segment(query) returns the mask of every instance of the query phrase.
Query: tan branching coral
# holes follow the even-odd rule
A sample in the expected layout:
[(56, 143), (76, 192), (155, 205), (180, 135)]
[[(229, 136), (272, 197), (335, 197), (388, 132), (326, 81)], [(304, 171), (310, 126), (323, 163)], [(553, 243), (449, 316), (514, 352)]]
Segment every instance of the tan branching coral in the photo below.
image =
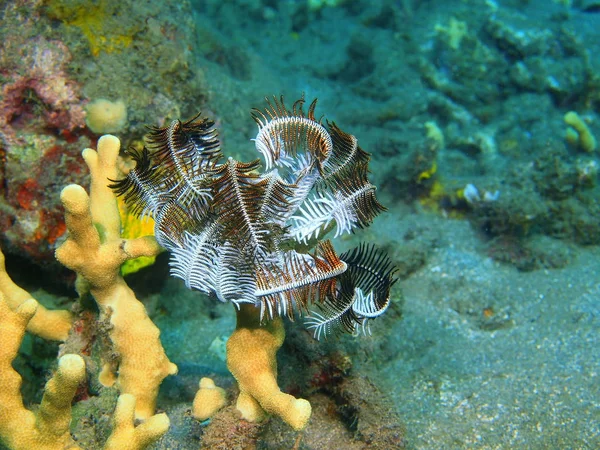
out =
[(144, 449), (149, 445), (164, 435), (169, 428), (170, 422), (166, 414), (163, 413), (154, 415), (136, 427), (134, 424), (135, 420), (135, 408), (136, 402), (135, 397), (129, 394), (122, 394), (118, 400), (114, 415), (114, 425), (112, 433), (105, 445), (104, 450), (133, 450)]
[(242, 305), (237, 312), (237, 326), (227, 342), (227, 364), (228, 368), (238, 382), (240, 392), (237, 402), (237, 407), (243, 418), (252, 422), (259, 421), (266, 416), (265, 412), (279, 416), (294, 429), (301, 430), (305, 428), (311, 415), (311, 405), (306, 399), (297, 399), (293, 396), (282, 392), (277, 383), (277, 371), (276, 352), (284, 342), (285, 334), (282, 319), (278, 318), (261, 326), (258, 310), (251, 305)]
[[(176, 371), (176, 367), (169, 362), (159, 341), (159, 332), (148, 317), (143, 306), (128, 287), (119, 273), (119, 266), (126, 260), (140, 255), (155, 254), (160, 250), (153, 238), (142, 238), (128, 241), (120, 238), (120, 221), (115, 199), (107, 185), (109, 176), (115, 176), (120, 141), (110, 136), (100, 140), (98, 153), (88, 149), (83, 153), (92, 175), (91, 199), (80, 186), (72, 185), (64, 189), (61, 198), (65, 207), (69, 237), (57, 251), (57, 257), (64, 265), (78, 271), (78, 290), (89, 290), (96, 299), (103, 315), (110, 317), (112, 329), (110, 335), (114, 347), (119, 354), (119, 387), (124, 394), (119, 397), (115, 412), (113, 432), (104, 447), (108, 450), (123, 449), (142, 450), (162, 436), (169, 428), (169, 420), (165, 414), (153, 415), (158, 387), (165, 376)], [(79, 385), (85, 378), (85, 363), (81, 356), (68, 353), (59, 359), (56, 372), (46, 385), (42, 402), (35, 413), (25, 408), (20, 392), (22, 377), (11, 367), (26, 330), (48, 340), (66, 340), (74, 317), (67, 311), (51, 311), (38, 304), (29, 293), (15, 284), (6, 272), (4, 255), (0, 253), (0, 440), (12, 450), (52, 450), (79, 449), (70, 435), (71, 403)], [(135, 414), (147, 420), (135, 427)]]
[[(83, 358), (74, 354), (66, 354), (59, 359), (57, 369), (54, 375), (46, 384), (41, 404), (35, 413), (24, 407), (20, 391), (22, 380), (20, 376), (12, 367), (12, 361), (16, 356), (27, 327), (40, 306), (34, 299), (28, 299), (12, 310), (7, 300), (0, 292), (0, 373), (0, 442), (5, 444), (12, 450), (75, 450), (80, 448), (70, 435), (71, 403), (78, 387), (85, 380), (85, 364)], [(170, 421), (164, 413), (155, 415), (136, 427), (134, 418), (135, 398), (129, 394), (124, 394), (119, 397), (115, 411), (113, 431), (104, 448), (106, 450), (142, 450), (166, 433)]]
[[(68, 238), (56, 251), (57, 260), (78, 273), (78, 291), (88, 289), (97, 302), (102, 316), (109, 316), (111, 327), (110, 336), (115, 351), (120, 355), (118, 367), (105, 368), (119, 373), (116, 379), (121, 393), (134, 395), (136, 401), (135, 413), (137, 418), (145, 419), (153, 415), (155, 408), (155, 401), (160, 384), (165, 377), (178, 371), (176, 366), (169, 361), (159, 340), (159, 331), (149, 318), (143, 305), (124, 281), (119, 270), (122, 263), (137, 256), (154, 256), (161, 250), (154, 238), (149, 236), (135, 239), (121, 239), (120, 221), (116, 198), (108, 186), (109, 180), (117, 178), (117, 161), (120, 143), (116, 137), (108, 135), (99, 139), (97, 152), (91, 149), (84, 150), (83, 156), (91, 172), (90, 196), (80, 185), (69, 185), (62, 190), (61, 199), (65, 209), (65, 220), (69, 234)], [(101, 380), (114, 379), (105, 373)]]
[[(27, 331), (40, 337), (47, 340), (64, 341), (67, 337), (72, 324), (73, 318), (71, 312), (64, 310), (48, 310), (43, 305), (38, 304), (35, 314), (28, 322)], [(19, 305), (32, 298), (29, 293), (14, 283), (6, 271), (4, 255), (0, 249), (0, 293), (2, 293), (8, 305), (12, 310), (16, 310)]]
[(34, 413), (24, 407), (20, 391), (22, 380), (11, 364), (17, 353), (26, 329), (39, 307), (35, 300), (29, 299), (23, 302), (13, 311), (2, 294), (0, 296), (0, 368), (0, 440), (13, 450), (58, 450), (78, 448), (72, 440), (69, 430), (71, 418), (71, 402), (79, 385), (85, 377), (85, 365), (83, 359), (77, 355), (68, 354), (59, 359), (57, 371), (46, 385), (43, 398), (38, 411)]

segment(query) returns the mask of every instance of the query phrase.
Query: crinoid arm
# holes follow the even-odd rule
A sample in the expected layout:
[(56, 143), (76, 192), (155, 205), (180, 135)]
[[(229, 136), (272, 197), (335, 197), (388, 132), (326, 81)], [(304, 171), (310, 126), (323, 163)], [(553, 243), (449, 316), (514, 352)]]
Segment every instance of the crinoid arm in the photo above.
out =
[(346, 263), (348, 269), (337, 278), (338, 284), (335, 295), (327, 297), (324, 302), (318, 304), (318, 311), (311, 311), (305, 322), (308, 328), (313, 331), (315, 338), (319, 339), (337, 330), (356, 334), (360, 332), (370, 333), (369, 321), (383, 314), (390, 305), (390, 290), (397, 280), (394, 275), (397, 270), (387, 255), (379, 251), (372, 245), (362, 244), (352, 250), (341, 255), (340, 259)]
[(290, 202), (297, 194), (298, 185), (287, 182), (280, 177), (277, 169), (274, 169), (261, 176), (261, 182), (264, 187), (264, 194), (260, 201), (260, 213), (266, 222), (282, 226), (284, 226), (287, 220), (287, 214), (290, 208)]
[(333, 149), (333, 144), (330, 135), (320, 121), (315, 118), (314, 113), (317, 102), (316, 98), (310, 105), (306, 115), (303, 110), (304, 98), (297, 100), (293, 105), (291, 111), (286, 107), (283, 98), (273, 97), (273, 101), (266, 97), (267, 107), (263, 110), (253, 109), (251, 114), (258, 126), (259, 131), (255, 139), (256, 150), (264, 156), (267, 171), (274, 166), (284, 164), (288, 157), (295, 158), (300, 151), (310, 156), (313, 163), (320, 167), (328, 159)]
[(128, 207), (136, 215), (153, 217), (156, 223), (155, 232), (157, 239), (161, 245), (169, 247), (170, 242), (180, 240), (176, 235), (199, 226), (209, 209), (212, 192), (210, 173), (222, 156), (216, 130), (213, 122), (198, 115), (185, 122), (175, 120), (167, 127), (149, 127), (150, 133), (145, 137), (146, 145), (142, 150), (129, 149), (128, 153), (137, 165), (122, 180), (111, 180), (110, 186), (116, 195), (123, 196)]
[(319, 243), (314, 255), (302, 254), (292, 251), (284, 252), (279, 260), (258, 266), (256, 275), (257, 285), (256, 296), (261, 308), (260, 321), (280, 316), (286, 316), (292, 320), (295, 312), (305, 312), (310, 304), (333, 293), (336, 278), (347, 270), (346, 264), (340, 260), (329, 240)]
[(130, 148), (127, 153), (136, 164), (126, 177), (120, 180), (112, 180), (109, 186), (117, 196), (122, 196), (128, 208), (132, 214), (143, 217), (155, 215), (167, 199), (162, 191), (162, 187), (156, 183), (153, 178), (153, 173), (160, 168), (153, 165), (151, 159), (150, 154), (147, 148), (140, 150), (134, 148)]
[(186, 233), (185, 238), (180, 245), (172, 250), (170, 263), (172, 275), (183, 280), (188, 288), (195, 289), (215, 297), (224, 302), (231, 301), (235, 304), (255, 302), (255, 281), (253, 275), (253, 268), (248, 266), (248, 262), (237, 248), (228, 243), (221, 245), (214, 239), (217, 235), (218, 225), (214, 224), (198, 234)]
[(249, 245), (253, 254), (266, 254), (270, 241), (269, 231), (261, 211), (261, 200), (264, 196), (267, 183), (259, 181), (257, 170), (259, 166), (258, 159), (247, 164), (229, 158), (228, 162), (218, 167), (214, 172), (214, 195), (212, 207), (222, 228), (222, 239), (236, 244), (240, 247)]

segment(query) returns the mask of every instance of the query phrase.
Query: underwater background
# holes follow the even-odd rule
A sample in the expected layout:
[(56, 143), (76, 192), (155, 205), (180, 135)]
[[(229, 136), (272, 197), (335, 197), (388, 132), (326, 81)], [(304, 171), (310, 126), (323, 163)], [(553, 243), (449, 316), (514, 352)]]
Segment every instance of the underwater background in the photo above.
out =
[[(161, 332), (161, 341), (170, 360), (178, 365), (179, 373), (164, 380), (156, 405), (172, 420), (169, 432), (149, 449), (235, 448), (458, 449), (463, 448), (600, 449), (600, 188), (598, 184), (600, 123), (600, 2), (592, 0), (474, 0), (434, 1), (254, 0), (218, 1), (0, 0), (0, 200), (1, 245), (10, 277), (48, 308), (73, 309), (91, 361), (101, 340), (93, 300), (76, 298), (74, 274), (55, 261), (54, 250), (66, 238), (60, 190), (69, 183), (89, 184), (88, 172), (80, 152), (108, 132), (121, 138), (122, 148), (139, 147), (148, 125), (161, 127), (178, 117), (185, 121), (200, 112), (216, 122), (224, 155), (245, 161), (259, 157), (252, 141), (258, 131), (249, 111), (265, 107), (264, 97), (318, 99), (316, 113), (357, 137), (360, 146), (371, 154), (370, 175), (380, 202), (388, 208), (371, 226), (333, 241), (339, 253), (364, 241), (384, 248), (398, 269), (390, 310), (371, 324), (371, 336), (334, 335), (317, 342), (299, 320), (286, 322), (287, 341), (277, 355), (281, 389), (312, 402), (312, 420), (301, 437), (278, 418), (252, 427), (226, 414), (201, 423), (189, 414), (200, 377), (209, 376), (227, 390), (231, 405), (237, 387), (225, 364), (225, 343), (235, 326), (234, 308), (187, 289), (180, 280), (169, 277), (168, 254), (123, 267), (126, 279)], [(109, 435), (117, 391), (92, 381), (76, 398), (71, 431), (82, 448), (101, 448)], [(25, 403), (35, 409), (55, 364), (60, 345), (27, 335), (13, 364), (24, 379), (22, 390)], [(148, 233), (148, 227), (123, 212), (124, 236)]]

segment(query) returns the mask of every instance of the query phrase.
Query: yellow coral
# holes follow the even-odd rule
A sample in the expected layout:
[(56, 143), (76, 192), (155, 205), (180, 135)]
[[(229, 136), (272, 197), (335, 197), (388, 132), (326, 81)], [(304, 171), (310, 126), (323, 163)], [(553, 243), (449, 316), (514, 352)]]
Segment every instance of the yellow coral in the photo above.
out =
[[(33, 318), (28, 322), (27, 331), (48, 340), (64, 341), (67, 337), (72, 324), (73, 318), (71, 312), (64, 310), (48, 310), (39, 304)], [(0, 250), (0, 291), (4, 296), (6, 301), (12, 310), (16, 310), (19, 305), (32, 298), (30, 294), (15, 284), (6, 272), (4, 254)]]
[(427, 180), (431, 178), (436, 174), (437, 170), (437, 163), (434, 161), (429, 169), (427, 169), (420, 173), (417, 178), (417, 182), (421, 182), (425, 180)]
[(78, 386), (85, 378), (85, 363), (79, 355), (65, 355), (60, 358), (57, 371), (46, 385), (42, 401), (36, 414), (24, 407), (20, 392), (21, 378), (12, 367), (11, 363), (17, 353), (27, 326), (39, 307), (34, 299), (25, 300), (13, 312), (2, 294), (0, 295), (0, 368), (0, 440), (13, 450), (62, 450), (66, 448), (79, 448), (74, 444), (69, 431), (71, 416), (71, 402)]
[(199, 389), (196, 394), (193, 403), (193, 410), (192, 408), (193, 417), (202, 421), (211, 417), (220, 409), (226, 405), (226, 393), (224, 389), (217, 387), (212, 379), (204, 377), (200, 380)]
[[(118, 197), (118, 205), (122, 226), (122, 237), (128, 239), (132, 239), (144, 236), (152, 236), (154, 233), (154, 220), (149, 217), (142, 219), (130, 212), (122, 197)], [(156, 256), (143, 256), (125, 261), (121, 267), (121, 272), (123, 276), (134, 273), (143, 268), (151, 265), (155, 262)]]
[[(27, 326), (34, 316), (39, 306), (35, 300), (31, 299), (24, 301), (13, 311), (0, 292), (0, 381), (0, 441), (12, 450), (79, 450), (70, 433), (71, 413), (71, 403), (79, 385), (85, 380), (85, 362), (79, 355), (69, 354), (60, 357), (55, 375), (46, 383), (41, 404), (35, 413), (24, 407), (20, 391), (21, 377), (12, 367), (11, 363), (17, 354)], [(142, 450), (162, 436), (169, 428), (169, 420), (165, 414), (154, 415), (136, 427), (134, 421), (135, 398), (127, 393), (119, 397), (115, 414), (113, 431), (104, 448), (106, 450)]]
[(144, 449), (151, 444), (164, 435), (169, 428), (170, 422), (167, 416), (163, 413), (154, 415), (139, 425), (135, 427), (135, 408), (136, 402), (135, 397), (129, 394), (122, 394), (118, 400), (114, 415), (114, 424), (112, 433), (105, 445), (104, 450), (131, 450)]
[(468, 27), (466, 22), (458, 20), (451, 16), (448, 26), (444, 26), (440, 24), (436, 24), (434, 28), (436, 32), (443, 36), (446, 41), (447, 41), (449, 46), (454, 50), (458, 50), (460, 48), (463, 38), (468, 35)]
[(445, 137), (443, 131), (437, 124), (435, 121), (427, 121), (424, 125), (426, 132), (426, 136), (434, 145), (435, 150), (441, 149), (445, 147)]
[(110, 337), (116, 351), (120, 356), (117, 381), (120, 391), (134, 395), (136, 399), (136, 418), (148, 418), (153, 414), (159, 386), (166, 376), (176, 373), (177, 367), (168, 360), (159, 339), (159, 331), (149, 318), (143, 304), (137, 299), (120, 274), (120, 267), (123, 262), (141, 256), (154, 256), (161, 250), (153, 237), (147, 236), (135, 239), (122, 239), (121, 227), (116, 198), (108, 185), (108, 179), (117, 179), (117, 161), (120, 143), (116, 137), (108, 135), (99, 139), (97, 152), (91, 149), (84, 150), (83, 156), (90, 170), (91, 178), (90, 197), (79, 185), (70, 185), (64, 188), (61, 195), (69, 237), (56, 251), (56, 257), (65, 266), (74, 270), (86, 283), (79, 283), (80, 289), (86, 286), (96, 301), (103, 316), (110, 317), (111, 330)]
[(575, 111), (568, 111), (564, 117), (564, 122), (571, 128), (567, 128), (566, 139), (572, 145), (578, 146), (585, 151), (590, 153), (597, 149), (597, 140), (583, 119)]
[(446, 192), (443, 184), (438, 180), (434, 180), (426, 196), (421, 197), (419, 200), (420, 204), (429, 209), (433, 211), (439, 211), (439, 204), (440, 200), (446, 196)]
[(260, 421), (265, 417), (267, 413), (279, 416), (295, 430), (301, 430), (305, 428), (311, 416), (311, 405), (306, 399), (297, 399), (291, 395), (282, 392), (277, 383), (277, 370), (276, 353), (283, 343), (285, 337), (285, 333), (282, 320), (278, 318), (261, 327), (257, 309), (252, 305), (242, 305), (237, 312), (237, 326), (227, 342), (227, 364), (228, 368), (238, 383), (240, 392), (237, 402), (237, 408), (241, 413), (243, 418), (251, 422)]

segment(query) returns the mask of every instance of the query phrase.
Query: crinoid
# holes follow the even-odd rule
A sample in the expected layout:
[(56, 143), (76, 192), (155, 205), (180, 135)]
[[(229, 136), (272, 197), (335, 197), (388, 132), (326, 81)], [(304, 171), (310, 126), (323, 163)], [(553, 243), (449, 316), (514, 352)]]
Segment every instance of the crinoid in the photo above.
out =
[[(259, 173), (260, 160), (245, 163), (229, 158), (224, 162), (213, 121), (197, 116), (186, 122), (175, 120), (165, 128), (151, 127), (143, 150), (130, 152), (137, 165), (123, 180), (113, 182), (112, 187), (137, 214), (154, 217), (156, 240), (171, 253), (171, 273), (185, 282), (186, 286), (235, 304), (238, 311), (238, 326), (248, 326), (248, 316), (256, 312), (252, 327), (269, 329), (269, 321), (278, 323), (278, 317), (308, 316), (307, 323), (318, 339), (336, 328), (355, 333), (369, 331), (368, 322), (387, 310), (395, 269), (389, 259), (372, 246), (363, 245), (338, 257), (330, 241), (318, 239), (335, 228), (335, 237), (369, 225), (375, 216), (385, 209), (375, 197), (376, 187), (367, 180), (369, 154), (360, 148), (355, 137), (344, 132), (333, 123), (315, 118), (315, 99), (304, 113), (304, 99), (297, 100), (289, 110), (282, 99), (274, 97), (264, 110), (253, 109), (252, 116), (258, 126), (256, 149), (264, 158), (265, 172)], [(229, 364), (244, 393), (243, 384)], [(256, 398), (263, 408), (271, 411), (260, 399)]]

